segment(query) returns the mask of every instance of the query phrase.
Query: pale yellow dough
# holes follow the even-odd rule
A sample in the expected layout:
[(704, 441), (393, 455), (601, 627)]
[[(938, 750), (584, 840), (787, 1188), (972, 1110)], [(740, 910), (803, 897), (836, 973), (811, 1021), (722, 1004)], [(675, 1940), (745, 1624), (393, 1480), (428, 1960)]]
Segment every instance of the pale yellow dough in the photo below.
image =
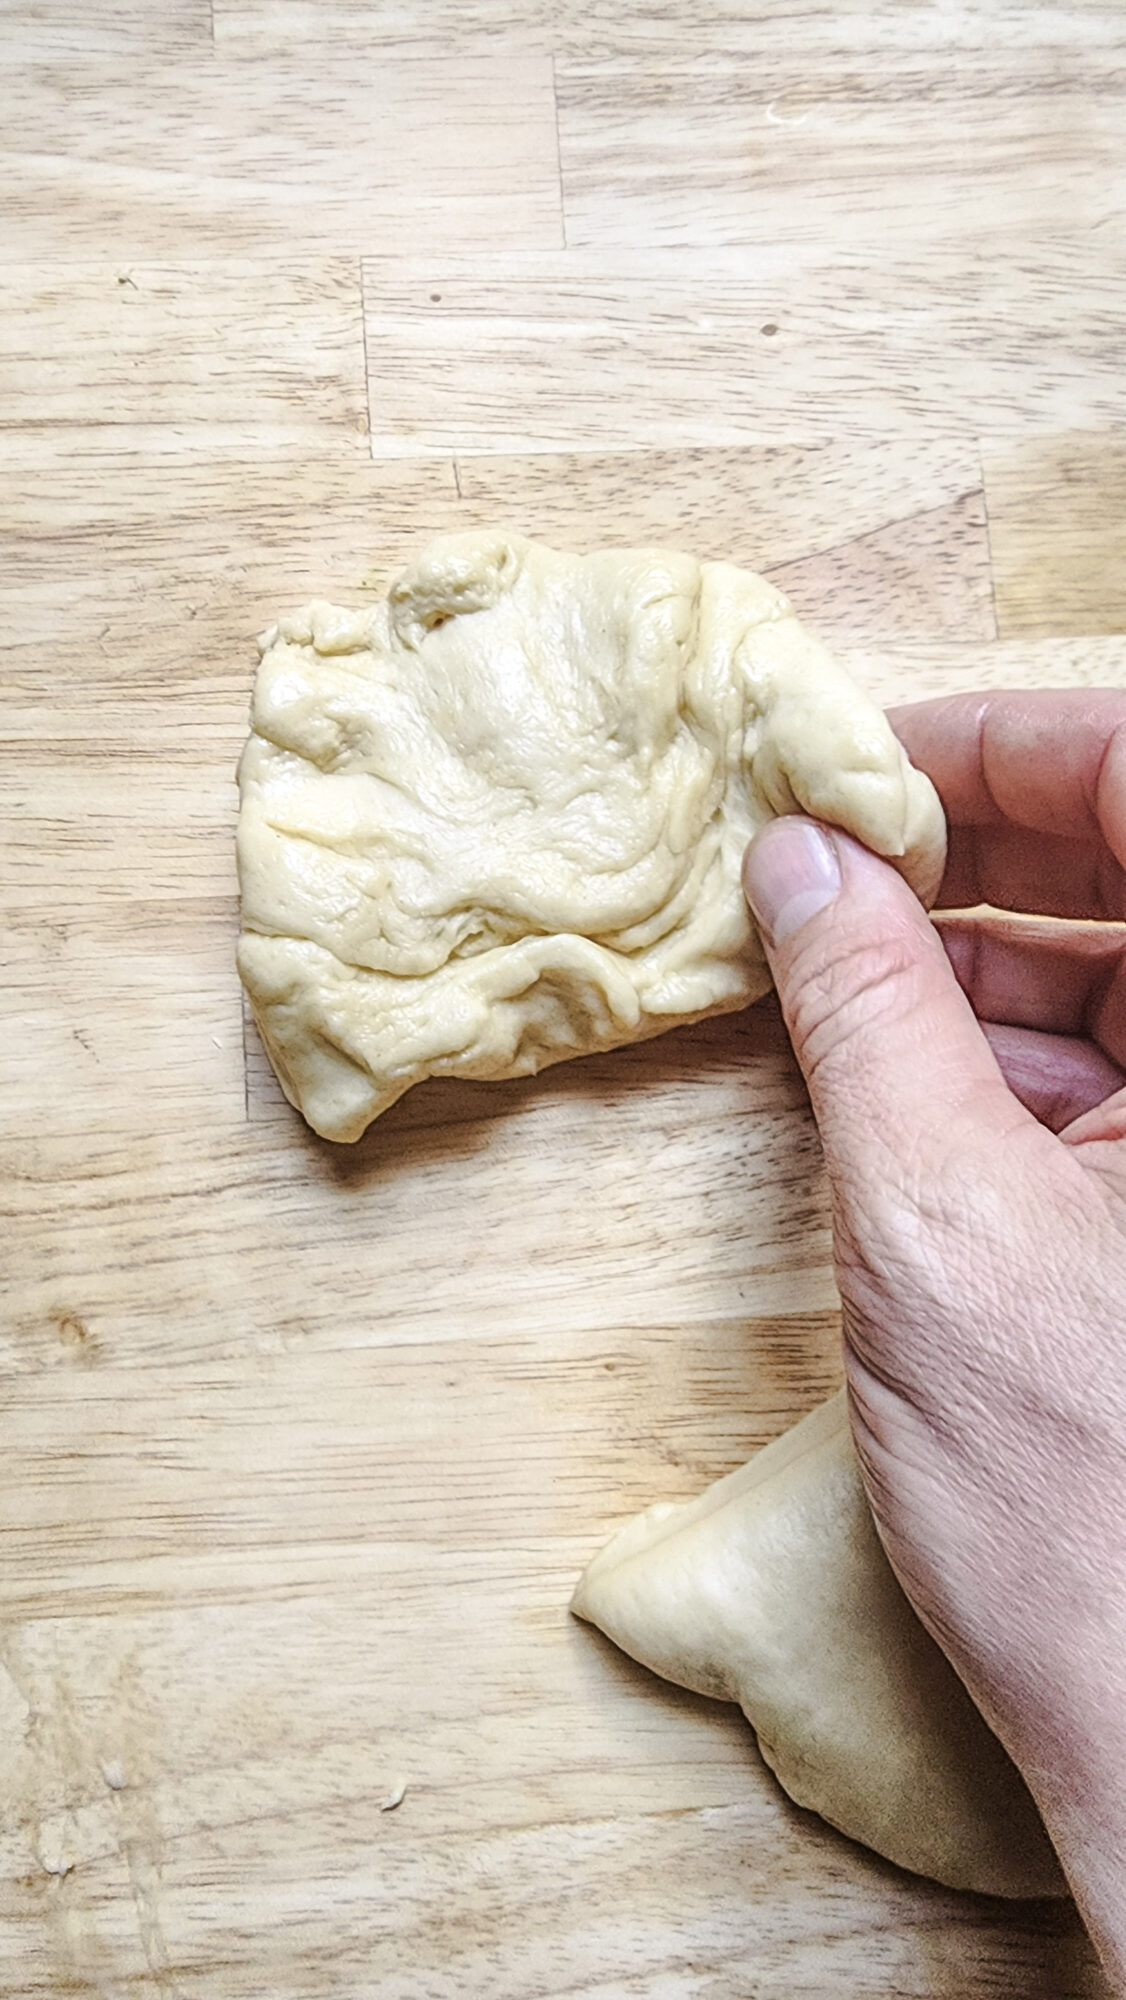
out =
[(766, 991), (770, 979), (740, 891), (740, 860), (750, 834), (772, 815), (803, 809), (845, 828), (898, 866), (925, 901), (934, 897), (944, 860), (944, 819), (930, 782), (910, 767), (882, 714), (799, 624), (782, 594), (754, 573), (661, 550), (561, 554), (504, 533), (474, 533), (436, 541), (392, 586), (387, 601), (359, 611), (315, 603), (265, 633), (249, 738), (240, 767), (239, 856), (243, 919), (238, 965), (268, 1050), (286, 1093), (323, 1136), (350, 1141), (410, 1086), (428, 1075), (506, 1078), (746, 1004)]
[(696, 1692), (739, 1703), (757, 1733), (762, 1755), (790, 1796), (892, 1861), (954, 1887), (1007, 1896), (1066, 1895), (1062, 1874), (1024, 1781), (908, 1603), (881, 1548), (864, 1494), (842, 1392), (736, 1471), (687, 1504), (655, 1506), (626, 1525), (590, 1564), (578, 1584), (571, 1608), (653, 1671)]

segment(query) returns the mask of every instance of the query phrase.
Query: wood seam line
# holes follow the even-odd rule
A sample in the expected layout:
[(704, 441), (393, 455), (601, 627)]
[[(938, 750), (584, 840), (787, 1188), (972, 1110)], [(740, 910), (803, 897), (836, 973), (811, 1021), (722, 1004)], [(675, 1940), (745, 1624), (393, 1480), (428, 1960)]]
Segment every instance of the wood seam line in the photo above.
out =
[(965, 489), (928, 507), (916, 508), (902, 515), (894, 515), (867, 529), (862, 530), (839, 541), (805, 551), (801, 554), (770, 565), (771, 570), (778, 571), (800, 562), (826, 559), (881, 536), (897, 528), (924, 521), (928, 518), (973, 499), (979, 490), (985, 506), (984, 485)]
[(244, 1123), (251, 1123), (248, 1059), (247, 1026), (247, 1004), (240, 978), (238, 990), (242, 1049), (242, 1061), (244, 1092)]
[(561, 246), (565, 251), (568, 247), (568, 241), (565, 192), (562, 159), (559, 99), (557, 81), (556, 56), (553, 48), (550, 56), (556, 145), (557, 175), (561, 237)]
[(996, 582), (986, 472), (984, 444), (980, 434), (976, 441), (985, 526), (991, 610), (994, 641), (1001, 638), (997, 605)]
[(368, 342), (366, 292), (366, 279), (363, 254), (356, 259), (359, 282), (359, 303), (364, 381), (364, 406), (366, 418), (368, 457), (375, 462), (372, 389)]

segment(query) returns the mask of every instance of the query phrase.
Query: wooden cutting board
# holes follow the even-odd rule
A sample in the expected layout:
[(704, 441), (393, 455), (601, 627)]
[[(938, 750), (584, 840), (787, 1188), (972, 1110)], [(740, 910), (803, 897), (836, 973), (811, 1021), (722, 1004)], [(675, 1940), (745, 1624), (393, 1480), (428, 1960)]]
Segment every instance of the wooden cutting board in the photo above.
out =
[(1126, 666), (1121, 9), (934, 8), (712, 8), (261, 0), (28, 0), (0, 18), (8, 173), (0, 270), (3, 425), (5, 1188), (0, 1515), (0, 1995), (184, 2000), (828, 1999), (832, 1996), (1095, 1996), (1102, 1988), (1073, 1910), (960, 1897), (898, 1873), (785, 1801), (736, 1712), (663, 1686), (567, 1616), (576, 1574), (617, 1523), (655, 1497), (687, 1497), (795, 1420), (838, 1380), (838, 1330), (818, 1143), (774, 1005), (511, 1086), (425, 1085), (346, 1150), (317, 1141), (283, 1102), (244, 1014), (235, 975), (234, 781), (260, 627), (310, 594), (361, 602), (428, 532), (499, 520), (568, 546), (655, 539), (766, 569), (882, 701), (971, 686), (1123, 684)]

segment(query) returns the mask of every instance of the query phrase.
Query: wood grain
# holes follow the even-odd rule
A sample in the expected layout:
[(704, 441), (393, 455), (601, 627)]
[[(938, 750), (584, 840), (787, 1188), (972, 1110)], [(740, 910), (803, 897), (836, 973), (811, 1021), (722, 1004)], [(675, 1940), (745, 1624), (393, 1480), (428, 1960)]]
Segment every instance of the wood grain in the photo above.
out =
[(36, 468), (51, 460), (71, 466), (91, 459), (133, 457), (141, 464), (190, 455), (248, 460), (361, 451), (367, 438), (367, 397), (358, 264), (343, 258), (304, 269), (287, 264), (218, 261), (168, 266), (130, 262), (0, 267), (0, 400), (5, 458), (10, 467)]
[(968, 256), (1004, 247), (1035, 212), (1038, 229), (1050, 239), (1099, 232), (1099, 259), (1122, 254), (1126, 167), (1118, 141), (1120, 112), (1117, 94), (1088, 93), (1080, 78), (1038, 96), (965, 93), (956, 70), (927, 87), (884, 88), (880, 72), (855, 78), (822, 73), (795, 53), (789, 64), (789, 84), (734, 63), (727, 70), (624, 60), (602, 67), (561, 66), (558, 73), (560, 148), (568, 244), (575, 247), (635, 244), (708, 245), (836, 244), (870, 256), (934, 245), (938, 254)]
[(518, 48), (548, 52), (562, 43), (572, 11), (570, 0), (559, 6), (539, 4), (539, 0), (489, 0), (467, 7), (458, 0), (240, 0), (238, 0), (216, 0), (213, 9), (215, 43), (223, 52), (250, 56), (330, 47), (357, 50), (378, 49), (381, 59), (392, 62), (403, 58)]
[(998, 624), (1004, 635), (1068, 633), (1109, 634), (1126, 628), (1126, 443), (1121, 436), (1081, 433), (1020, 442), (989, 452), (986, 462)]
[(96, 6), (81, 4), (81, 0), (35, 0), (32, 6), (6, 0), (0, 8), (0, 54), (41, 60), (62, 55), (86, 59), (95, 54), (129, 58), (155, 50), (174, 54), (208, 45), (213, 40), (213, 18), (209, 0), (164, 0), (156, 7), (143, 0), (99, 0)]
[[(132, 682), (163, 742), (188, 719), (183, 688), (225, 674), (246, 701), (256, 633), (282, 608), (318, 594), (358, 603), (379, 590), (431, 534), (502, 522), (563, 546), (664, 543), (768, 571), (796, 594), (801, 612), (833, 639), (893, 633), (983, 639), (993, 632), (979, 453), (971, 442), (952, 438), (926, 448), (899, 443), (632, 454), (371, 462), (367, 455), (328, 448), (319, 459), (262, 456), (258, 465), (148, 450), (142, 465), (129, 453), (66, 464), (45, 452), (34, 482), (12, 486), (0, 535), (0, 610), (6, 611), (21, 732), (35, 727), (22, 696), (38, 694), (48, 754), (71, 690), (90, 715), (80, 726), (104, 737), (119, 712), (89, 701), (89, 689)], [(245, 709), (227, 716), (233, 744)], [(208, 433), (205, 405), (200, 417), (201, 447)]]
[(512, 1085), (426, 1084), (347, 1150), (314, 1139), (280, 1097), (235, 979), (234, 778), (261, 626), (311, 595), (364, 603), (430, 533), (499, 520), (570, 546), (659, 540), (769, 570), (881, 701), (1005, 685), (1126, 686), (1126, 590), (1121, 579), (1124, 19), (1118, 5), (762, 4), (553, 0), (9, 0), (0, 10), (6, 173), (0, 252), (0, 639), (3, 643), (0, 1215), (6, 1279), (0, 1325), (0, 2000), (464, 2000), (889, 2000), (1093, 2000), (1104, 1991), (1073, 1909), (962, 1898), (897, 1873), (787, 1803), (736, 1712), (661, 1685), (566, 1615), (576, 1573), (614, 1526), (651, 1499), (689, 1495), (791, 1423), (838, 1379), (838, 1328), (823, 1170), (805, 1096), (774, 1004)]
[(960, 245), (868, 256), (796, 244), (784, 236), (752, 250), (576, 250), (481, 261), (464, 257), (365, 261), (365, 317), (370, 364), (381, 389), (372, 406), (372, 451), (378, 456), (509, 451), (660, 449), (903, 436), (913, 440), (1103, 426), (1126, 421), (1119, 317), (1121, 257), (1069, 241), (1046, 243), (1030, 258), (1020, 234), (986, 253)]
[[(930, 1994), (964, 1959), (965, 1899), (934, 1892), (923, 1917), (915, 1889), (854, 1849), (834, 1855), (832, 1835), (757, 1786), (737, 1717), (655, 1684), (629, 1686), (608, 1649), (545, 1644), (544, 1556), (532, 1537), (506, 1561), (367, 1549), (349, 1564), (346, 1603), (328, 1570), (319, 1589), (258, 1603), (253, 1649), (235, 1643), (223, 1607), (213, 1603), (76, 1623), (30, 1622), (7, 1652), (10, 1713), (49, 1717), (29, 1743), (20, 1798), (38, 1802), (24, 1823), (28, 1865), (56, 1869), (37, 1921), (5, 1926), (4, 1956), (25, 1993), (55, 1993), (66, 1979), (127, 1979), (143, 1992), (207, 1993), (219, 1966), (228, 1992), (323, 1994), (325, 1967), (346, 1993), (494, 1992), (514, 2000), (549, 1994), (786, 1995), (831, 1979), (858, 1994)], [(1012, 1965), (1023, 1995), (1085, 1991), (1083, 1959), (1063, 1913), (1035, 1904), (1008, 1914), (991, 1902), (978, 1918), (983, 1953)], [(805, 1900), (817, 1951), (795, 1958), (786, 1907), (794, 1863), (803, 1854), (821, 1864)], [(308, 1777), (288, 1813), (285, 1845), (262, 1838), (283, 1803), (276, 1781), (279, 1759), (300, 1760)], [(678, 1914), (686, 1901), (706, 1914), (707, 1943), (697, 1944)], [(309, 1695), (329, 1679), (335, 1689), (331, 1714)], [(842, 1904), (861, 1895), (868, 1913), (842, 1923)], [(151, 1746), (172, 1722), (182, 1725), (158, 1759)], [(378, 1803), (407, 1783), (401, 1807), (383, 1814)], [(744, 1865), (749, 1848), (763, 1856), (752, 1878)], [(192, 1687), (191, 1699), (172, 1709), (171, 1692)]]
[(327, 45), (378, 49), (391, 57), (407, 51), (428, 54), (463, 45), (503, 44), (534, 37), (551, 46), (560, 60), (604, 65), (623, 60), (653, 64), (677, 59), (696, 68), (729, 68), (735, 59), (753, 63), (758, 71), (784, 64), (790, 77), (804, 64), (838, 72), (856, 87), (932, 92), (937, 85), (979, 94), (1049, 92), (1061, 82), (1114, 92), (1121, 86), (1122, 17), (1114, 0), (1084, 0), (1078, 5), (1041, 4), (1031, 11), (1018, 0), (994, 0), (986, 30), (976, 9), (876, 0), (862, 9), (824, 3), (803, 7), (798, 31), (788, 0), (759, 0), (752, 10), (740, 0), (680, 0), (656, 7), (641, 0), (477, 0), (468, 8), (457, 0), (214, 0), (214, 34), (221, 48), (256, 54)]
[(873, 695), (888, 707), (901, 699), (920, 700), (975, 689), (1099, 687), (1126, 687), (1126, 631), (1108, 636), (1015, 640), (971, 647), (954, 642), (897, 642), (893, 649), (870, 644), (837, 647), (838, 656)]
[[(94, 247), (110, 245), (115, 259), (161, 260), (175, 241), (181, 254), (226, 256), (355, 254), (412, 248), (421, 236), (437, 247), (552, 247), (560, 242), (557, 132), (550, 60), (544, 57), (444, 58), (389, 64), (328, 53), (298, 61), (228, 62), (212, 53), (168, 63), (138, 57), (127, 65), (97, 55), (75, 64), (10, 58), (6, 70), (6, 212), (0, 259), (21, 262), (65, 255), (89, 258)], [(65, 150), (48, 144), (45, 135), (66, 131)]]
[(88, 685), (131, 679), (147, 690), (153, 720), (166, 711), (169, 665), (198, 680), (200, 662), (238, 676), (238, 713), (227, 712), (233, 742), (244, 724), (256, 635), (282, 607), (319, 595), (362, 598), (364, 578), (376, 558), (394, 568), (425, 538), (453, 524), (458, 500), (452, 462), (374, 465), (364, 451), (343, 455), (328, 445), (321, 456), (260, 463), (200, 460), (108, 459), (80, 466), (46, 462), (31, 480), (11, 481), (0, 536), (0, 599), (20, 686), (47, 689), (65, 707), (68, 687), (83, 699)]
[(599, 542), (684, 547), (703, 557), (736, 561), (766, 573), (792, 596), (799, 613), (831, 640), (878, 634), (959, 635), (967, 640), (992, 637), (994, 629), (988, 544), (978, 453), (972, 444), (945, 440), (935, 446), (852, 443), (811, 447), (559, 457), (473, 457), (458, 463), (459, 491), (475, 519), (517, 518), (531, 534), (573, 546), (578, 528), (583, 547)]

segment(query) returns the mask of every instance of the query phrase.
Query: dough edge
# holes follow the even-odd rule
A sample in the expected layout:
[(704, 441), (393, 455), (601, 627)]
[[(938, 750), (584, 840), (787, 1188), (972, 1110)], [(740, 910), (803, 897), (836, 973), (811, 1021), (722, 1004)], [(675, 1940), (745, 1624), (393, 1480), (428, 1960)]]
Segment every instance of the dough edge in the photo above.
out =
[[(576, 1585), (570, 1608), (649, 1670), (701, 1694), (738, 1703), (756, 1733), (762, 1757), (789, 1796), (846, 1835), (906, 1869), (957, 1889), (1011, 1898), (1067, 1897), (1068, 1887), (1025, 1783), (903, 1594), (875, 1532), (852, 1445), (843, 1391), (689, 1502), (657, 1503), (632, 1519), (593, 1557)], [(813, 1568), (833, 1585), (840, 1578), (863, 1617), (849, 1634), (847, 1601), (805, 1623), (792, 1600), (794, 1549), (786, 1536), (811, 1526), (821, 1539)], [(834, 1650), (859, 1638), (859, 1652), (839, 1689), (832, 1684)], [(755, 1570), (741, 1546), (757, 1540), (764, 1624), (756, 1627)], [(747, 1587), (747, 1603), (722, 1602), (721, 1585), (733, 1575)], [(871, 1754), (884, 1755), (889, 1744), (895, 1760), (867, 1791)], [(779, 1637), (767, 1614), (789, 1595), (789, 1630)]]

